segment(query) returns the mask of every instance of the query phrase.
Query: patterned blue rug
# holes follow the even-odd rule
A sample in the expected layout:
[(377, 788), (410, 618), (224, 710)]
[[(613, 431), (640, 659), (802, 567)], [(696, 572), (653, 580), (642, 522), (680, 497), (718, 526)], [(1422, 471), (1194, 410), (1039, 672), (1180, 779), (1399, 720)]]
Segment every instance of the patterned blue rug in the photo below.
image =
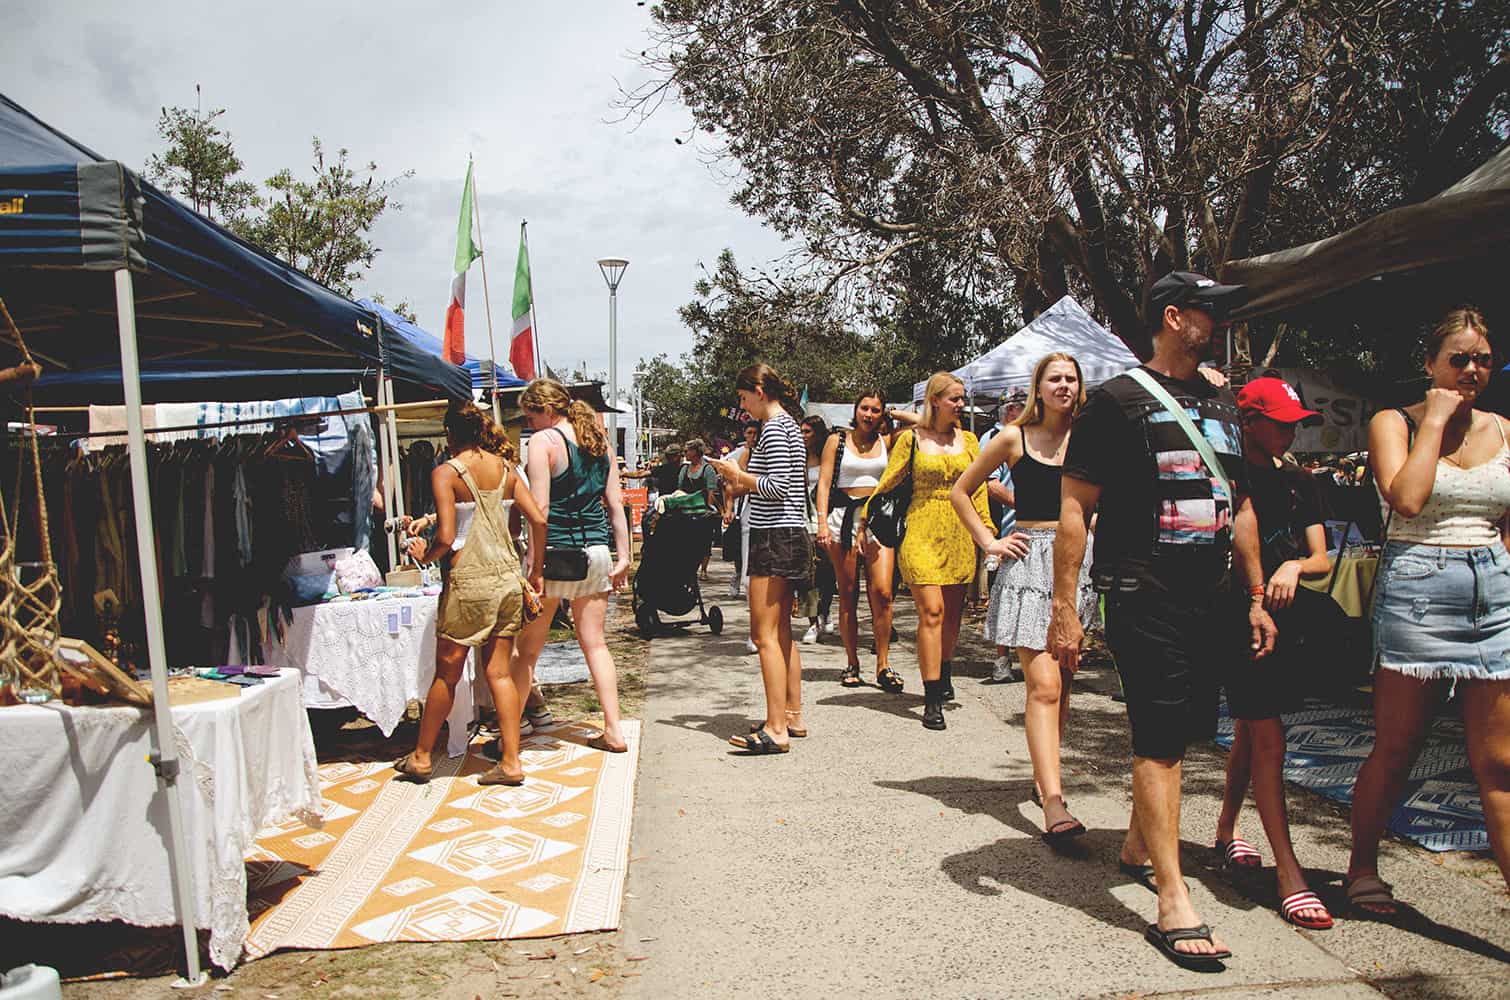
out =
[[(1435, 718), (1427, 743), (1408, 779), (1404, 801), (1388, 822), (1389, 829), (1433, 851), (1487, 851), (1489, 846), (1478, 788), (1468, 765), (1463, 724), (1458, 718)], [(1355, 778), (1375, 742), (1371, 710), (1336, 706), (1309, 699), (1304, 709), (1284, 715), (1287, 739), (1286, 779), (1340, 803), (1350, 804)], [(1225, 749), (1232, 745), (1233, 724), (1223, 702), (1217, 740)]]

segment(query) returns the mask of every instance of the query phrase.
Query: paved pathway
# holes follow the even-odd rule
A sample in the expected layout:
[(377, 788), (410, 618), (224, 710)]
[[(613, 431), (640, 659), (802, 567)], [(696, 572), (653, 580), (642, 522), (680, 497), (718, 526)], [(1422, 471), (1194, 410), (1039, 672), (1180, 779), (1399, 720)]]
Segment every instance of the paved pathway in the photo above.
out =
[[(838, 686), (843, 650), (837, 645), (803, 646), (808, 737), (783, 756), (750, 759), (735, 755), (724, 741), (764, 710), (757, 665), (742, 649), (748, 621), (742, 603), (719, 600), (729, 623), (720, 638), (699, 627), (652, 643), (624, 946), (644, 957), (631, 997), (1064, 997), (1205, 994), (1227, 997), (1510, 997), (1510, 898), (1410, 844), (1388, 844), (1383, 868), (1401, 896), (1420, 910), (1398, 927), (1345, 918), (1339, 872), (1346, 868), (1346, 814), (1323, 799), (1291, 790), (1297, 850), (1340, 922), (1331, 932), (1299, 932), (1274, 913), (1273, 878), (1241, 886), (1215, 870), (1210, 846), (1225, 758), (1215, 747), (1194, 752), (1187, 766), (1184, 857), (1196, 905), (1237, 954), (1220, 975), (1184, 972), (1160, 956), (1141, 936), (1156, 900), (1115, 868), (1129, 804), (1125, 715), (1109, 697), (1116, 680), (1109, 669), (1082, 671), (1072, 708), (1066, 760), (1066, 798), (1090, 830), (1074, 854), (1058, 855), (1042, 844), (1021, 720), (1024, 686), (981, 684), (989, 665), (978, 659), (955, 664), (958, 699), (944, 733), (926, 732), (918, 722), (922, 702), (911, 642), (911, 604), (898, 600), (903, 642), (892, 659), (909, 686), (902, 696)], [(1270, 857), (1252, 805), (1243, 834)], [(724, 593), (728, 568), (722, 564), (708, 595)]]

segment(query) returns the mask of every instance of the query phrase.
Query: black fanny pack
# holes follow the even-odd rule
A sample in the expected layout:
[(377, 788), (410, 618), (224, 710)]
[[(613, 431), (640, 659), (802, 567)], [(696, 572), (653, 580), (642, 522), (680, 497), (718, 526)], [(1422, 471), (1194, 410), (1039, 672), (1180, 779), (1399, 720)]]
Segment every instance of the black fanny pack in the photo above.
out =
[(543, 579), (561, 582), (573, 582), (587, 579), (589, 566), (588, 554), (585, 548), (565, 546), (547, 546), (544, 553), (543, 568)]

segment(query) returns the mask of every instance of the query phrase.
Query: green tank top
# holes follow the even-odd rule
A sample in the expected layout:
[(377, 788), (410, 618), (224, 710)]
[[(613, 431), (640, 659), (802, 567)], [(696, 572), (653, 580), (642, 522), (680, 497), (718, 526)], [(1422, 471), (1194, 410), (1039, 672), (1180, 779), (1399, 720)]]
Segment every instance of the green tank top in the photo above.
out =
[(554, 546), (584, 547), (611, 544), (607, 515), (603, 502), (609, 470), (609, 455), (592, 456), (584, 452), (557, 428), (549, 428), (561, 437), (566, 446), (568, 461), (566, 469), (551, 478), (547, 533), (547, 544)]

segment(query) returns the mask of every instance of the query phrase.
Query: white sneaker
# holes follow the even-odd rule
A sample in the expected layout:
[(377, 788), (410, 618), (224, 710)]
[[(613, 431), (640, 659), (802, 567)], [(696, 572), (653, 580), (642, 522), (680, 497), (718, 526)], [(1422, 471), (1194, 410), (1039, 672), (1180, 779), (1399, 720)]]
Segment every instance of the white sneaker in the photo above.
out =
[(832, 635), (837, 633), (837, 624), (834, 620), (826, 619), (823, 622), (823, 630), (824, 634)]
[(737, 581), (730, 584), (727, 593), (727, 597), (731, 599), (736, 599), (742, 596), (741, 590)]
[(819, 625), (813, 622), (804, 633), (801, 639), (802, 644), (817, 644), (819, 636)]
[(745, 652), (748, 654), (754, 654), (757, 652), (757, 648), (752, 639), (747, 638), (745, 641)]
[(1005, 683), (1014, 679), (1014, 671), (1008, 656), (997, 656), (993, 663), (991, 678), (992, 683)]

